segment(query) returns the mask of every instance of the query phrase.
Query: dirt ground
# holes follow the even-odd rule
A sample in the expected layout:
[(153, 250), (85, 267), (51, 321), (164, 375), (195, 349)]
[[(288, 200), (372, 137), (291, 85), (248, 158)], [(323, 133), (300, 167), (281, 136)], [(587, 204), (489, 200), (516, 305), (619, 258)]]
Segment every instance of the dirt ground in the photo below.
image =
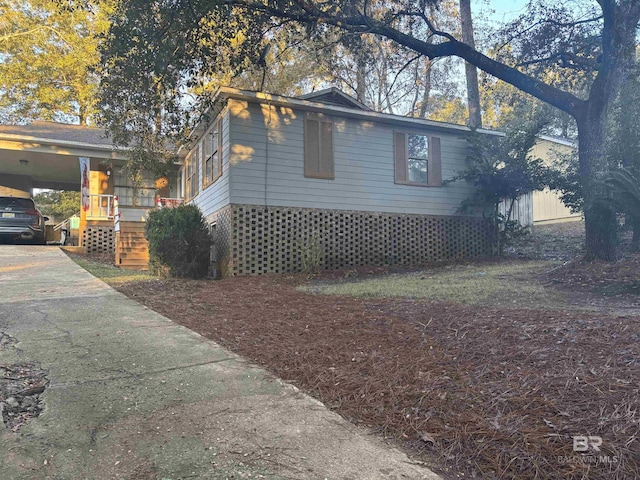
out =
[[(13, 363), (11, 364), (0, 364), (0, 416), (5, 427), (15, 432), (34, 418), (40, 415), (44, 406), (40, 400), (40, 396), (48, 385), (47, 373), (34, 364), (24, 363)], [(17, 340), (4, 332), (0, 332), (0, 354), (5, 350), (16, 349)]]
[[(583, 264), (577, 261), (560, 264), (528, 279), (566, 295), (579, 308), (541, 305), (525, 308), (519, 305), (466, 305), (420, 298), (366, 298), (317, 294), (297, 288), (301, 285), (311, 286), (353, 276), (354, 272), (334, 272), (310, 278), (301, 275), (228, 278), (220, 281), (198, 281), (177, 279), (137, 281), (115, 285), (118, 290), (155, 310), (238, 353), (311, 394), (350, 421), (372, 429), (404, 446), (412, 456), (423, 460), (446, 478), (555, 479), (640, 479), (640, 321), (637, 296), (640, 279), (640, 256), (630, 256), (618, 264)], [(385, 276), (384, 268), (356, 272), (358, 279)], [(539, 251), (556, 251), (544, 246)]]

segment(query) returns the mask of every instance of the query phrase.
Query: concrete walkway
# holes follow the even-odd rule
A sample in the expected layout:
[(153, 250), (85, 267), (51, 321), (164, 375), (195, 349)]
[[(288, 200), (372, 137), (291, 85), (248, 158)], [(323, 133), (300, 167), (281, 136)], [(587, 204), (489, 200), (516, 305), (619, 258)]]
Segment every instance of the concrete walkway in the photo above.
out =
[(0, 245), (0, 331), (15, 337), (17, 344), (0, 346), (0, 365), (32, 363), (47, 371), (50, 384), (41, 397), (45, 406), (43, 413), (16, 433), (0, 426), (0, 479), (196, 479), (254, 478), (283, 479), (439, 479), (427, 469), (411, 463), (405, 455), (342, 419), (314, 400), (212, 342), (121, 295), (80, 268), (55, 247)]

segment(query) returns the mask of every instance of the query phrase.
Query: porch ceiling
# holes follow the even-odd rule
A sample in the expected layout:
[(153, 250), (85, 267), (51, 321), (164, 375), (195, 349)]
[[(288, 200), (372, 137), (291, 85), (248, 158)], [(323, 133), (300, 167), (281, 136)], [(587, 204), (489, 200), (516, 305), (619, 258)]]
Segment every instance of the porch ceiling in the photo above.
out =
[(17, 175), (31, 177), (33, 188), (47, 188), (73, 190), (80, 190), (80, 170), (78, 158), (80, 156), (117, 163), (125, 158), (126, 152), (115, 148), (105, 136), (105, 132), (99, 129), (46, 122), (35, 122), (34, 124), (21, 126), (9, 125), (0, 125), (0, 176)]

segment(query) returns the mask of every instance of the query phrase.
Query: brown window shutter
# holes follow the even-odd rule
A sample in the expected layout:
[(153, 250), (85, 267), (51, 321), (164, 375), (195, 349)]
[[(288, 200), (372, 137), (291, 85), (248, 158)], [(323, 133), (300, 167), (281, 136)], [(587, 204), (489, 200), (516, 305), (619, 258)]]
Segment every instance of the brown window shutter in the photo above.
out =
[(222, 135), (222, 130), (223, 124), (222, 119), (221, 117), (218, 121), (218, 147), (217, 145), (218, 151), (218, 169), (217, 176), (221, 176), (222, 174), (222, 148), (223, 144), (222, 139), (223, 133)]
[(332, 136), (333, 128), (333, 124), (330, 122), (320, 122), (320, 142), (319, 165), (319, 174), (323, 177), (330, 178), (334, 178), (333, 140)]
[(441, 146), (440, 137), (429, 137), (429, 185), (436, 186), (442, 186), (442, 175), (441, 152)]
[(395, 179), (395, 183), (407, 183), (407, 157), (406, 134), (399, 132), (395, 132), (394, 135)]
[(307, 119), (305, 123), (304, 137), (304, 174), (308, 176), (315, 177), (319, 176), (320, 172), (320, 145), (321, 140), (320, 135), (320, 122), (317, 120)]

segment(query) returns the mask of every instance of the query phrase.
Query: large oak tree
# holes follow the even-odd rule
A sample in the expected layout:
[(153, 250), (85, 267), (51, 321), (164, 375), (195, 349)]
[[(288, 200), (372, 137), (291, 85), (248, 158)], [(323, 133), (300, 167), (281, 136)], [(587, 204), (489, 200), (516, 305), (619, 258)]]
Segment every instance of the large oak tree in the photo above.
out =
[[(637, 27), (640, 16), (640, 2), (636, 0), (556, 1), (530, 0), (528, 12), (504, 32), (513, 51), (510, 57), (488, 56), (461, 40), (452, 30), (439, 26), (431, 13), (438, 0), (337, 0), (329, 2), (313, 0), (184, 0), (162, 1), (124, 0), (113, 25), (104, 53), (106, 80), (103, 86), (103, 107), (109, 110), (109, 120), (118, 132), (130, 131), (142, 118), (131, 114), (131, 98), (139, 98), (138, 111), (155, 111), (167, 117), (181, 114), (184, 86), (223, 65), (235, 68), (259, 59), (259, 53), (277, 31), (303, 32), (308, 37), (321, 38), (331, 31), (380, 36), (430, 59), (457, 57), (572, 116), (576, 122), (579, 138), (579, 168), (581, 181), (584, 185), (587, 257), (614, 260), (619, 256), (615, 211), (590, 200), (597, 194), (598, 178), (608, 169), (605, 157), (605, 119), (622, 83), (633, 67)], [(585, 94), (580, 96), (545, 80), (536, 73), (551, 64), (568, 72), (581, 71), (589, 79)]]

